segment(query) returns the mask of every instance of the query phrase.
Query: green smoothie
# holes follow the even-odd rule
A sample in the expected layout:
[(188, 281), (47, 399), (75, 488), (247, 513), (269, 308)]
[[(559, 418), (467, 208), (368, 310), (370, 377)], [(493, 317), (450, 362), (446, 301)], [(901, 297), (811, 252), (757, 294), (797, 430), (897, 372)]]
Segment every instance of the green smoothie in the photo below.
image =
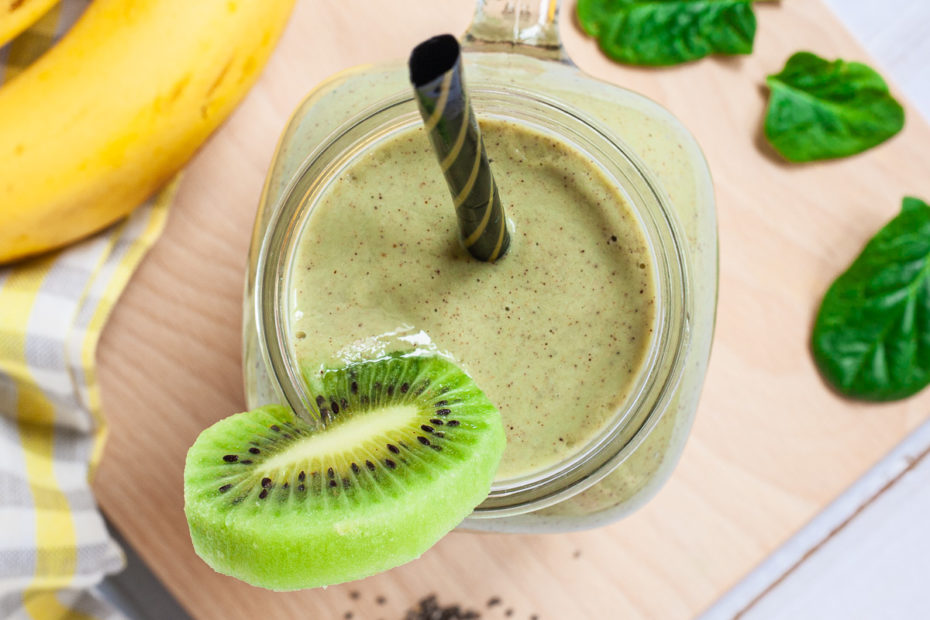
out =
[(296, 358), (312, 368), (399, 348), (426, 347), (448, 355), (464, 368), (501, 411), (509, 442), (498, 473), (499, 481), (535, 473), (568, 459), (596, 438), (629, 399), (653, 342), (656, 319), (655, 271), (641, 224), (621, 194), (592, 162), (562, 141), (508, 121), (490, 120), (481, 123), (488, 155), (511, 226), (512, 244), (506, 257), (492, 265), (471, 258), (458, 241), (457, 223), (447, 188), (423, 129), (403, 131), (357, 157), (325, 192), (304, 226), (291, 276), (290, 327)]

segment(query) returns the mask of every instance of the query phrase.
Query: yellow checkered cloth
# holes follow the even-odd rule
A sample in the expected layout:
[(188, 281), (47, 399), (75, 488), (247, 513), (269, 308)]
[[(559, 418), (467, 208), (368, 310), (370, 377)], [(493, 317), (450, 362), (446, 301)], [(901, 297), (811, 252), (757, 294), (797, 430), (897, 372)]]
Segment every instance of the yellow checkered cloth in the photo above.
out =
[[(0, 618), (26, 618), (35, 620), (120, 618), (120, 614), (97, 595), (94, 588), (105, 576), (121, 569), (125, 563), (122, 552), (108, 534), (88, 483), (99, 460), (106, 432), (94, 368), (96, 345), (107, 318), (134, 269), (162, 231), (175, 186), (175, 182), (125, 220), (95, 236), (59, 252), (0, 269)], [(12, 79), (52, 44), (79, 16), (90, 0), (64, 0), (36, 24), (0, 50), (0, 83)]]

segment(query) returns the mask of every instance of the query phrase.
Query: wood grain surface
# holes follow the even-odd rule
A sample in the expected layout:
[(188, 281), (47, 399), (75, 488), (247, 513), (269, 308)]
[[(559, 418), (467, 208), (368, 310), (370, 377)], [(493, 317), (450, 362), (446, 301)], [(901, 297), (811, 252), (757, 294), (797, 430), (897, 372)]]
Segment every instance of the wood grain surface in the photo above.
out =
[[(669, 483), (649, 505), (623, 522), (594, 531), (566, 535), (528, 536), (453, 533), (416, 562), (361, 582), (321, 590), (282, 594), (263, 591), (213, 573), (192, 551), (182, 510), (182, 471), (186, 450), (203, 427), (243, 407), (240, 355), (241, 294), (249, 234), (265, 171), (287, 116), (309, 90), (332, 72), (361, 63), (406, 56), (414, 43), (439, 32), (463, 33), (472, 13), (471, 0), (301, 0), (279, 48), (254, 91), (189, 165), (165, 234), (134, 277), (113, 314), (99, 347), (99, 377), (111, 435), (94, 485), (104, 511), (184, 606), (197, 618), (346, 618), (396, 619), (426, 594), (481, 611), (484, 618), (580, 618), (689, 618), (704, 609), (843, 490), (930, 414), (930, 392), (896, 405), (858, 405), (834, 396), (819, 379), (808, 352), (809, 329), (821, 294), (875, 230), (897, 212), (902, 195), (930, 196), (930, 129), (911, 108), (905, 132), (879, 148), (843, 161), (797, 166), (780, 163), (762, 141), (760, 131), (765, 102), (764, 75), (777, 71), (792, 52), (805, 48), (826, 56), (868, 61), (867, 56), (819, 0), (758, 4), (759, 31), (753, 56), (705, 60), (682, 67), (647, 70), (618, 66), (605, 59), (572, 21), (574, 2), (564, 3), (562, 31), (569, 54), (588, 73), (646, 94), (671, 109), (696, 135), (708, 158), (717, 190), (721, 240), (719, 309), (712, 361), (696, 424), (680, 465)], [(488, 608), (492, 596), (503, 602)]]

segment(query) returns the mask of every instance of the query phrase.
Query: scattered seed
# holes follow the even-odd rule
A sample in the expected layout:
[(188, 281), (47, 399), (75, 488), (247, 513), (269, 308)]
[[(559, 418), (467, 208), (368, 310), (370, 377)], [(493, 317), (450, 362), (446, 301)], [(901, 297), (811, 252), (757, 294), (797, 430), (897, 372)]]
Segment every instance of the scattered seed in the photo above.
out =
[(290, 483), (286, 482), (282, 484), (282, 489), (286, 489), (289, 488), (289, 484)]
[(238, 461), (238, 456), (234, 454), (223, 455), (223, 460), (228, 463), (233, 463)]
[(447, 408), (442, 408), (444, 409), (438, 409), (436, 412), (437, 415), (443, 416), (447, 415), (451, 413), (451, 410)]
[(431, 433), (435, 430), (432, 427), (425, 424), (422, 424), (420, 428), (424, 431), (430, 433)]
[(393, 384), (392, 384), (388, 386), (387, 391), (388, 396), (393, 396), (395, 387), (394, 386)]
[(351, 481), (347, 478), (343, 478), (342, 480), (342, 484), (344, 489), (348, 489), (351, 485)]
[(330, 402), (331, 406), (331, 407), (333, 414), (338, 414), (340, 409), (339, 410), (339, 406), (334, 400)]
[(406, 382), (401, 385), (401, 392), (406, 394), (408, 392), (410, 385), (409, 387), (409, 383)]
[(427, 446), (431, 445), (429, 441), (426, 437), (422, 436), (417, 436), (418, 441), (422, 444), (426, 446)]
[(353, 473), (358, 474), (360, 473), (360, 469), (358, 465), (355, 462), (351, 463), (351, 468), (353, 472)]
[(336, 487), (337, 485), (336, 481), (334, 480), (330, 480), (329, 482), (329, 486), (332, 487)]
[(224, 493), (228, 491), (232, 486), (232, 484), (226, 484), (220, 487), (219, 486), (219, 491)]
[(248, 465), (253, 463), (253, 461), (249, 459), (245, 459), (240, 461), (238, 462), (242, 464)]
[(434, 437), (440, 438), (444, 438), (445, 437), (444, 432), (437, 431), (433, 433)]
[(261, 480), (261, 486), (266, 489), (271, 487), (272, 485), (272, 481), (270, 478), (266, 477)]
[(400, 452), (398, 447), (392, 444), (387, 444), (387, 447), (389, 451), (395, 454), (399, 454), (399, 452)]
[(448, 405), (448, 401), (444, 400), (442, 400), (434, 404), (437, 407), (443, 407), (447, 405)]
[(327, 471), (328, 477), (331, 479), (335, 478), (334, 477), (334, 469), (331, 467), (329, 467)]
[(392, 470), (396, 468), (396, 464), (393, 460), (389, 459), (385, 459), (385, 465)]
[(354, 395), (358, 393), (358, 385), (357, 381), (352, 381), (350, 387), (351, 391)]
[(325, 402), (325, 398), (321, 395), (316, 396), (316, 403), (318, 407), (322, 406)]
[(370, 460), (366, 460), (366, 467), (371, 471), (375, 471), (376, 467), (375, 466)]
[(347, 410), (348, 408), (348, 402), (345, 398), (341, 398), (340, 401), (341, 409), (343, 410)]
[(260, 493), (259, 495), (259, 499), (264, 499), (266, 498), (268, 494), (268, 490), (267, 489), (263, 489)]
[(301, 483), (297, 487), (297, 491), (302, 492), (306, 489), (305, 485)]
[(500, 597), (494, 596), (488, 600), (487, 605), (490, 608), (500, 604), (502, 602)]
[(304, 481), (306, 477), (305, 471), (300, 471), (298, 475), (298, 480), (300, 481)]
[(330, 417), (330, 411), (327, 407), (323, 407), (320, 409), (320, 413), (321, 417), (324, 421), (328, 421)]
[(477, 620), (482, 616), (476, 611), (467, 609), (463, 610), (461, 606), (457, 604), (446, 606), (440, 606), (437, 600), (436, 595), (432, 594), (420, 600), (416, 606), (408, 610), (403, 620)]
[(452, 427), (459, 426), (460, 422), (457, 420), (449, 420), (446, 425)]
[(443, 425), (443, 421), (441, 419), (435, 418), (434, 419), (430, 419), (430, 423), (434, 425), (439, 426)]
[(274, 424), (269, 427), (271, 431), (278, 432), (280, 431), (280, 427), (278, 425)]
[(434, 444), (435, 445), (430, 445), (430, 448), (436, 451), (440, 451), (443, 449), (439, 446)]
[(253, 447), (249, 449), (249, 452), (252, 454), (256, 454), (256, 455), (260, 453), (260, 449), (255, 447)]

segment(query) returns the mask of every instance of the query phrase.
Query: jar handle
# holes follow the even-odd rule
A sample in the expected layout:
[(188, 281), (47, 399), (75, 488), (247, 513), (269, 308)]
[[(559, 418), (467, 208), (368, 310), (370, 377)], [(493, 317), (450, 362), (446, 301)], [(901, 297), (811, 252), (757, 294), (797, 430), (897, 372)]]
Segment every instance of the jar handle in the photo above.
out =
[(558, 17), (560, 0), (477, 0), (475, 15), (463, 38), (463, 48), (467, 51), (504, 51), (524, 54), (543, 59), (572, 63), (564, 51), (558, 29)]

